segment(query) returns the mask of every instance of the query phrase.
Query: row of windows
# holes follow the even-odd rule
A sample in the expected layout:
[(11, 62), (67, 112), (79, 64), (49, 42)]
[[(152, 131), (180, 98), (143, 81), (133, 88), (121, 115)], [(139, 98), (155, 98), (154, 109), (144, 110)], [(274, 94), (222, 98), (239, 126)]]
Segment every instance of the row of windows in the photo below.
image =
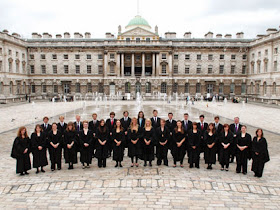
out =
[[(274, 72), (278, 71), (278, 63), (279, 62), (275, 61), (273, 63), (273, 71), (276, 71)], [(260, 61), (258, 62), (257, 63), (257, 73), (261, 73), (261, 64), (262, 62)], [(252, 62), (251, 65), (251, 69), (253, 74), (256, 73), (255, 70), (255, 62)], [(268, 72), (268, 62), (264, 62), (264, 72)]]
[[(144, 41), (142, 38), (142, 41), (150, 42), (152, 40), (150, 38), (146, 38)], [(140, 43), (141, 41), (141, 39), (139, 38), (137, 38), (135, 39), (136, 43)], [(126, 38), (126, 42), (130, 42), (132, 40), (130, 38)]]
[[(52, 65), (52, 72), (53, 74), (57, 74), (58, 72), (58, 66), (56, 65)], [(80, 65), (75, 65), (75, 72), (76, 74), (80, 74), (81, 73), (81, 69)], [(87, 65), (86, 68), (87, 74), (91, 74), (92, 72), (92, 65)], [(45, 74), (47, 73), (46, 69), (46, 65), (41, 65), (41, 74)], [(64, 70), (64, 74), (69, 74), (69, 66), (67, 65), (65, 65), (63, 66)], [(30, 74), (35, 74), (35, 67), (34, 65), (30, 65)], [(100, 65), (98, 67), (98, 74), (103, 74), (103, 67), (104, 66)]]
[[(40, 54), (40, 59), (42, 60), (46, 60), (46, 54)], [(52, 54), (52, 58), (53, 60), (57, 60), (58, 59), (58, 55), (56, 54)], [(69, 55), (67, 54), (63, 54), (63, 58), (64, 60), (68, 60), (69, 59)], [(77, 60), (81, 59), (81, 55), (80, 54), (76, 54), (74, 55), (76, 60)], [(91, 60), (92, 59), (92, 55), (90, 54), (86, 54), (86, 58), (87, 60)], [(34, 54), (30, 54), (29, 57), (32, 60), (34, 60), (35, 56)], [(98, 59), (103, 59), (103, 54), (98, 54)], [(111, 59), (111, 55), (110, 53), (110, 57)], [(113, 53), (112, 55), (114, 55)]]
[[(191, 60), (191, 55), (189, 54), (185, 54), (185, 60)], [(202, 54), (197, 54), (196, 56), (196, 60), (202, 60)], [(213, 54), (208, 54), (208, 60), (213, 60), (214, 56)], [(220, 54), (219, 57), (220, 60), (224, 60), (225, 58), (225, 54)], [(179, 55), (178, 54), (174, 54), (173, 58), (175, 59), (173, 60), (177, 60), (179, 59)], [(236, 55), (234, 54), (231, 55), (231, 60), (235, 60), (236, 59)], [(243, 60), (246, 60), (247, 59), (247, 55), (245, 54), (243, 54), (242, 57)], [(162, 59), (166, 59), (166, 54), (162, 54)]]
[[(278, 53), (278, 47), (275, 47), (273, 51), (273, 52), (276, 56)], [(262, 53), (260, 50), (258, 53), (258, 58), (261, 58), (262, 54)], [(268, 49), (265, 49), (265, 56), (268, 56)], [(252, 53), (252, 59), (256, 58), (255, 57), (255, 53)]]
[[(12, 50), (9, 49), (8, 51), (8, 55), (11, 56), (12, 56)], [(0, 56), (4, 55), (3, 54), (3, 50), (4, 49), (0, 48)], [(25, 59), (25, 53), (22, 53), (21, 55), (22, 59)], [(18, 59), (19, 55), (19, 53), (17, 50), (16, 52), (16, 56)]]

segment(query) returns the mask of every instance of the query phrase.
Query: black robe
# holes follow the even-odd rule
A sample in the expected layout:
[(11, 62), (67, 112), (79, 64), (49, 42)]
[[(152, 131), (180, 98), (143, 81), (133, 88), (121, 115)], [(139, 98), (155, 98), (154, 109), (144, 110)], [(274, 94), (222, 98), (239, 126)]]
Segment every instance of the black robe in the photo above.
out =
[(64, 133), (67, 127), (67, 123), (64, 122), (63, 127), (60, 122), (58, 123), (57, 124), (57, 128), (64, 136)]
[[(261, 176), (263, 171), (264, 165), (264, 164), (270, 160), (270, 159), (267, 147), (267, 142), (265, 138), (263, 136), (258, 142), (257, 137), (254, 137), (252, 143), (252, 160), (253, 158), (252, 166), (251, 170), (255, 172), (257, 175)], [(258, 155), (256, 154), (257, 152), (258, 154)]]
[[(28, 137), (23, 139), (20, 137), (16, 137), (13, 144), (11, 155), (11, 157), (16, 159), (17, 160), (16, 167), (16, 173), (20, 173), (25, 172), (31, 169), (30, 155), (29, 155), (31, 151), (30, 150), (30, 140)], [(24, 150), (27, 148), (28, 149), (27, 153), (24, 154)]]
[[(50, 159), (52, 164), (59, 164), (61, 163), (62, 153), (63, 141), (62, 137), (62, 133), (58, 130), (57, 129), (57, 133), (55, 136), (51, 130), (48, 135), (49, 149)], [(52, 142), (54, 144), (60, 143), (59, 144), (57, 148), (54, 148), (50, 143)]]
[[(191, 164), (198, 164), (199, 162), (200, 148), (201, 135), (201, 131), (199, 130), (197, 130), (197, 133), (194, 133), (193, 130), (190, 130), (188, 134), (188, 138), (189, 152), (189, 157), (188, 162)], [(195, 146), (195, 149), (192, 147)]]
[(208, 127), (208, 123), (205, 123), (204, 121), (204, 125), (202, 130), (201, 123), (202, 122), (198, 122), (197, 125), (197, 129), (200, 130), (201, 134), (200, 148), (200, 152), (202, 153), (205, 152), (207, 144), (206, 146), (205, 138), (204, 140), (205, 134), (206, 132)]
[[(43, 167), (47, 165), (48, 165), (46, 150), (47, 141), (46, 138), (46, 134), (43, 132), (40, 133), (40, 135), (39, 137), (35, 131), (31, 136), (31, 149), (33, 156), (33, 168)], [(40, 145), (42, 148), (42, 150), (37, 149)]]
[[(231, 131), (229, 129), (227, 136), (225, 136), (225, 132), (220, 133), (219, 140), (219, 148), (218, 146), (219, 152), (219, 163), (222, 165), (228, 165), (229, 163), (230, 157), (230, 153), (231, 145), (233, 141), (233, 135)], [(223, 147), (222, 143), (226, 144), (230, 144), (226, 149)]]
[[(216, 162), (216, 150), (217, 138), (216, 134), (213, 134), (212, 136), (206, 131), (204, 135), (205, 149), (204, 155), (205, 159), (205, 163), (208, 164), (215, 164)], [(210, 148), (207, 146), (213, 144), (211, 143), (215, 143), (213, 147), (211, 148)]]
[(236, 152), (236, 156), (237, 164), (241, 164), (245, 161), (249, 159), (251, 159), (251, 135), (247, 133), (246, 132), (245, 137), (242, 137), (242, 133), (239, 133), (236, 138), (236, 145), (243, 146), (247, 146), (247, 148), (242, 151), (238, 148), (237, 148)]
[[(108, 157), (109, 143), (108, 139), (109, 135), (109, 130), (106, 128), (105, 132), (104, 129), (100, 131), (99, 127), (96, 132), (96, 138), (97, 136), (96, 145), (95, 157), (98, 159), (106, 159)], [(98, 139), (102, 141), (102, 142), (106, 141), (106, 143), (105, 145), (101, 145), (98, 140)]]
[[(91, 164), (92, 162), (92, 154), (93, 138), (93, 134), (91, 130), (88, 130), (87, 134), (84, 133), (84, 130), (81, 130), (79, 133), (80, 151), (81, 156), (80, 157), (80, 162), (83, 163)], [(86, 143), (90, 145), (86, 147), (84, 144)]]
[[(131, 158), (137, 156), (139, 158), (141, 157), (142, 153), (142, 149), (141, 140), (143, 137), (143, 127), (142, 129), (139, 125), (138, 130), (139, 131), (129, 129), (128, 134), (129, 143), (128, 144), (128, 156)], [(137, 143), (135, 144), (133, 144), (131, 140), (135, 140), (138, 139)]]
[[(69, 163), (76, 164), (77, 162), (77, 148), (78, 136), (76, 132), (74, 131), (65, 131), (64, 134), (64, 153), (65, 163)], [(68, 150), (67, 144), (72, 144), (72, 142), (74, 142), (73, 146), (69, 149)]]
[(233, 124), (235, 123), (231, 124), (229, 128), (230, 128), (230, 129), (233, 134), (233, 141), (231, 145), (230, 152), (231, 155), (234, 156), (236, 155), (237, 147), (236, 148), (237, 140), (237, 135), (241, 132), (241, 128), (242, 126), (240, 123), (237, 130), (235, 128), (235, 124)]
[(159, 127), (160, 125), (160, 118), (159, 117), (155, 117), (157, 118), (155, 122), (154, 117), (153, 117), (151, 118), (150, 119), (152, 123), (152, 127), (155, 129)]
[[(117, 133), (115, 128), (113, 131), (112, 139), (113, 137), (113, 160), (116, 161), (123, 161), (124, 153), (125, 142), (125, 138), (124, 131), (121, 131)], [(121, 144), (118, 147), (115, 141), (115, 140), (119, 142), (120, 140)]]
[(172, 133), (175, 128), (177, 124), (177, 123), (176, 121), (172, 119), (171, 123), (169, 119), (167, 121), (166, 119), (166, 124), (165, 124), (169, 130), (170, 132), (168, 143), (168, 147), (171, 151), (172, 145)]
[[(143, 159), (146, 160), (153, 160), (154, 158), (154, 153), (155, 137), (154, 128), (150, 128), (152, 129), (149, 131), (148, 132), (145, 128), (144, 130), (143, 133), (142, 148), (143, 154)], [(151, 140), (150, 144), (148, 145), (147, 146), (144, 140), (145, 138), (147, 142), (148, 141)]]
[[(169, 129), (165, 126), (163, 132), (160, 126), (156, 130), (156, 157), (159, 159), (163, 159), (167, 157), (168, 149), (168, 143), (170, 137), (170, 133)], [(167, 141), (167, 143), (163, 146), (159, 143), (165, 143), (163, 142)]]
[(52, 127), (50, 124), (47, 124), (45, 128), (44, 124), (45, 123), (41, 124), (41, 126), (43, 130), (44, 134), (45, 132), (47, 136), (50, 131), (51, 131)]
[[(181, 132), (177, 132), (174, 130), (172, 134), (173, 139), (171, 153), (175, 161), (181, 161), (185, 157), (186, 151), (186, 136), (187, 136), (186, 132), (182, 133)], [(178, 148), (177, 143), (184, 139), (185, 137), (185, 140), (183, 144), (179, 147)]]
[(139, 126), (140, 127), (144, 129), (145, 125), (145, 123), (146, 119), (144, 118), (142, 118), (142, 121), (140, 125), (140, 117), (139, 119), (138, 117), (137, 122)]

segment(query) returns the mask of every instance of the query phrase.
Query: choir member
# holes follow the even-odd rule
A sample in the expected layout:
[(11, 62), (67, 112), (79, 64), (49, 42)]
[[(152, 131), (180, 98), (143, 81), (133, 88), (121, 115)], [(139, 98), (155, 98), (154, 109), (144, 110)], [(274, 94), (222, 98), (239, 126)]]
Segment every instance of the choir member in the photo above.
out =
[(201, 151), (200, 151), (201, 153), (205, 152), (206, 146), (205, 140), (204, 139), (204, 135), (207, 130), (208, 126), (208, 123), (204, 122), (205, 117), (204, 115), (200, 115), (199, 117), (200, 121), (197, 125), (197, 129), (200, 130), (201, 134), (201, 138), (200, 145), (201, 143), (200, 147)]
[(94, 158), (94, 156), (95, 144), (97, 140), (96, 136), (96, 132), (99, 126), (99, 120), (97, 120), (97, 115), (98, 114), (94, 113), (92, 115), (93, 120), (89, 122), (89, 131), (90, 129), (93, 133), (93, 143), (94, 143), (92, 147), (92, 154)]
[[(128, 134), (129, 143), (128, 144), (128, 155), (131, 159), (131, 167), (133, 167), (135, 165), (137, 167), (139, 166), (138, 161), (142, 153), (141, 145), (141, 141), (143, 134), (143, 128), (138, 125), (137, 120), (136, 118), (133, 118), (131, 122), (131, 123)], [(134, 160), (135, 158), (135, 162), (134, 164)]]
[(241, 132), (237, 134), (236, 141), (237, 150), (236, 155), (237, 166), (236, 171), (238, 173), (240, 173), (242, 168), (242, 172), (245, 176), (247, 174), (247, 170), (248, 160), (251, 156), (250, 151), (251, 144), (252, 138), (251, 140), (251, 135), (246, 132), (246, 126), (244, 125), (242, 125), (241, 130)]
[(267, 142), (265, 138), (263, 136), (263, 130), (261, 129), (257, 129), (256, 131), (256, 135), (253, 139), (252, 144), (252, 157), (253, 161), (252, 164), (252, 168), (251, 170), (256, 174), (253, 176), (261, 178), (262, 176), (265, 163), (269, 161), (270, 160), (268, 151), (267, 146)]
[(109, 145), (108, 139), (109, 135), (109, 131), (106, 125), (105, 126), (105, 121), (102, 119), (101, 118), (99, 125), (98, 130), (97, 128), (96, 135), (97, 139), (96, 146), (95, 156), (98, 160), (98, 166), (99, 168), (104, 167), (105, 169), (106, 165), (106, 159), (108, 156), (108, 149)]
[(45, 173), (44, 172), (46, 171), (42, 168), (48, 164), (46, 152), (46, 146), (47, 144), (46, 135), (43, 131), (42, 128), (38, 123), (35, 127), (35, 129), (31, 136), (31, 148), (33, 156), (33, 168), (35, 168), (37, 169), (36, 174), (40, 173), (39, 172), (39, 168), (41, 168), (41, 172)]
[(187, 132), (191, 129), (192, 123), (189, 119), (188, 121), (188, 118), (189, 117), (188, 113), (185, 113), (184, 115), (184, 119), (182, 121), (182, 125), (185, 133), (189, 133)]
[(145, 121), (144, 112), (143, 111), (139, 111), (138, 116), (137, 122), (140, 128), (144, 128), (145, 126)]
[(31, 165), (30, 158), (29, 153), (30, 155), (30, 140), (27, 133), (26, 127), (20, 127), (17, 133), (17, 136), (14, 141), (13, 144), (11, 155), (11, 157), (16, 159), (17, 160), (16, 167), (16, 173), (18, 173), (21, 175), (27, 175), (30, 173), (26, 172), (31, 169)]
[(129, 115), (128, 111), (124, 111), (123, 114), (123, 118), (121, 118), (121, 124), (124, 132), (125, 138), (125, 143), (124, 141), (125, 145), (123, 146), (128, 147), (128, 130), (131, 123), (131, 118), (127, 115)]
[(124, 148), (125, 136), (124, 132), (125, 132), (123, 128), (120, 120), (117, 120), (116, 122), (116, 126), (113, 130), (113, 136), (112, 134), (113, 142), (113, 160), (117, 162), (116, 163), (115, 167), (122, 167), (122, 166), (121, 162), (123, 161), (124, 153)]
[(168, 113), (168, 119), (166, 121), (166, 125), (170, 132), (168, 143), (168, 148), (171, 149), (172, 137), (172, 133), (173, 131), (176, 126), (176, 122), (173, 118), (173, 113), (169, 112), (171, 113)]
[(215, 116), (214, 119), (214, 123), (216, 132), (218, 135), (222, 132), (224, 127), (223, 126), (219, 121), (220, 120), (219, 116)]
[(41, 126), (43, 130), (43, 133), (44, 131), (47, 135), (51, 130), (52, 128), (52, 126), (48, 123), (49, 119), (46, 115), (43, 119), (43, 124), (41, 124)]
[(149, 161), (149, 166), (152, 166), (152, 161), (154, 158), (154, 140), (155, 142), (154, 135), (154, 128), (152, 127), (152, 123), (150, 119), (147, 119), (145, 122), (145, 127), (143, 133), (143, 147), (142, 151), (143, 151), (144, 164), (145, 168), (147, 165), (147, 161)]
[(78, 136), (76, 132), (74, 123), (73, 122), (69, 122), (67, 125), (67, 127), (64, 133), (64, 153), (65, 163), (68, 163), (69, 165), (68, 169), (70, 170), (73, 169), (73, 164), (76, 164), (77, 162), (77, 156)]
[(193, 168), (194, 163), (196, 168), (199, 168), (199, 164), (200, 148), (201, 135), (201, 131), (197, 129), (197, 124), (198, 123), (194, 122), (192, 124), (192, 128), (193, 129), (189, 130), (188, 136), (189, 152), (189, 159), (188, 161), (190, 165), (190, 166), (188, 167)]
[(62, 133), (63, 136), (64, 134), (64, 133), (67, 127), (67, 123), (64, 122), (64, 116), (60, 116), (59, 119), (59, 123), (57, 125), (58, 130)]
[(153, 110), (153, 117), (151, 119), (152, 126), (154, 129), (154, 130), (158, 127), (160, 126), (160, 118), (158, 116), (158, 111), (157, 110)]
[(80, 151), (81, 156), (80, 157), (80, 162), (81, 162), (83, 166), (82, 167), (83, 169), (88, 168), (90, 168), (90, 166), (89, 166), (92, 162), (92, 152), (93, 138), (93, 134), (91, 130), (89, 130), (88, 125), (88, 121), (83, 121), (83, 131), (82, 129), (79, 133)]
[(205, 160), (205, 163), (208, 164), (207, 170), (208, 169), (212, 170), (212, 164), (215, 164), (216, 162), (216, 149), (217, 137), (215, 131), (215, 127), (213, 123), (210, 123), (207, 128), (207, 129), (204, 134), (205, 148), (204, 156)]
[(78, 134), (82, 129), (83, 131), (83, 125), (81, 121), (81, 116), (80, 115), (76, 115), (76, 121), (74, 122), (75, 128), (75, 129), (77, 132)]
[(113, 130), (115, 126), (116, 123), (115, 114), (116, 113), (112, 112), (110, 114), (110, 118), (106, 120), (106, 125), (109, 133), (108, 140), (108, 157), (111, 157), (112, 149), (113, 140), (112, 138)]
[(186, 132), (183, 127), (183, 125), (181, 121), (177, 121), (177, 125), (172, 134), (173, 140), (171, 153), (173, 157), (174, 162), (174, 166), (172, 167), (176, 167), (177, 160), (178, 161), (180, 162), (180, 166), (183, 167), (183, 162), (186, 152), (186, 148), (185, 144), (186, 138)]
[(156, 136), (155, 134), (156, 140), (156, 148), (157, 164), (159, 167), (162, 163), (163, 160), (165, 166), (168, 166), (168, 161), (167, 157), (168, 151), (168, 141), (170, 136), (170, 132), (169, 129), (165, 125), (165, 121), (166, 120), (162, 119), (160, 121), (160, 127), (156, 128)]
[(222, 172), (223, 170), (228, 171), (229, 166), (230, 154), (230, 146), (232, 143), (233, 139), (233, 135), (229, 128), (229, 126), (228, 124), (224, 124), (223, 129), (219, 136), (219, 143), (220, 147), (218, 148), (219, 150), (219, 160), (221, 167)]
[(61, 132), (57, 129), (57, 125), (56, 123), (52, 123), (52, 130), (49, 132), (48, 137), (49, 146), (49, 150), (51, 165), (51, 170), (54, 171), (57, 164), (57, 169), (60, 170), (61, 170), (61, 166), (62, 150), (62, 142), (63, 144), (62, 136)]
[(235, 117), (234, 119), (234, 123), (230, 125), (230, 129), (233, 134), (233, 142), (232, 142), (230, 150), (231, 150), (230, 155), (231, 158), (230, 159), (231, 164), (234, 160), (234, 158), (236, 154), (237, 149), (236, 147), (237, 135), (240, 133), (242, 125), (239, 122), (239, 117)]

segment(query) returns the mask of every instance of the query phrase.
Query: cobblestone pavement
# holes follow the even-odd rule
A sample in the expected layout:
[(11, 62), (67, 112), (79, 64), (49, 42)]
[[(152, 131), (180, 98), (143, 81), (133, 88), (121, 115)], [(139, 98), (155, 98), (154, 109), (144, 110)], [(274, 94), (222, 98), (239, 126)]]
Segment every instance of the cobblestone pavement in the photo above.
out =
[[(61, 171), (50, 172), (50, 166), (46, 166), (46, 173), (35, 174), (34, 168), (28, 176), (21, 177), (15, 174), (15, 160), (10, 157), (11, 146), (16, 133), (16, 129), (1, 133), (0, 140), (0, 209), (7, 209), (78, 209), (141, 209), (164, 208), (173, 209), (177, 208), (185, 209), (280, 209), (280, 180), (279, 176), (280, 168), (280, 157), (279, 153), (280, 143), (279, 135), (266, 131), (265, 135), (268, 141), (271, 161), (266, 164), (263, 178), (254, 178), (252, 171), (245, 175), (235, 173), (235, 163), (231, 164), (229, 172), (219, 170), (219, 164), (215, 165), (212, 171), (207, 170), (202, 159), (200, 169), (189, 169), (185, 158), (184, 168), (177, 168), (162, 166), (155, 166), (155, 161), (152, 167), (143, 167), (141, 160), (139, 168), (131, 168), (129, 158), (125, 157), (122, 168), (114, 168), (115, 163), (110, 159), (107, 168), (98, 169), (96, 158), (89, 169), (82, 169), (80, 164), (75, 165), (75, 170), (68, 171), (65, 164)], [(159, 111), (160, 117), (165, 117), (169, 111), (173, 111), (176, 119), (181, 119), (187, 107), (172, 105), (158, 105), (158, 103), (140, 106), (125, 105), (115, 102), (107, 106), (87, 106), (83, 109), (78, 109), (64, 114), (67, 121), (74, 119), (75, 114), (80, 113), (83, 119), (89, 119), (92, 112), (100, 113), (98, 118), (105, 117), (111, 111), (115, 111), (119, 118), (123, 110), (128, 110), (131, 116), (135, 116), (139, 109), (144, 110), (146, 116), (151, 116), (152, 110), (156, 107)], [(187, 110), (190, 114), (190, 120), (197, 120), (198, 114), (205, 113), (207, 123), (213, 119), (213, 114), (192, 108)], [(253, 135), (255, 127), (248, 126), (248, 131)], [(225, 118), (221, 118), (221, 123), (232, 122)], [(34, 126), (32, 124), (27, 126), (28, 131), (32, 131)], [(172, 165), (171, 153), (168, 161)], [(251, 160), (248, 167), (248, 171), (251, 165)], [(58, 118), (55, 116), (51, 121)]]

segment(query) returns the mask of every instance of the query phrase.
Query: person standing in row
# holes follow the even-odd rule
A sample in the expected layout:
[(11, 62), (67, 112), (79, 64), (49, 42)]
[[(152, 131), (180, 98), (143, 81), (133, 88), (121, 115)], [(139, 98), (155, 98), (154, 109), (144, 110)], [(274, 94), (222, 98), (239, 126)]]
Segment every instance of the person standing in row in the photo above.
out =
[(96, 133), (99, 125), (99, 121), (97, 119), (97, 115), (98, 114), (94, 113), (92, 115), (93, 120), (89, 122), (89, 130), (91, 130), (93, 134), (93, 139), (94, 145), (92, 147), (92, 155), (94, 158), (95, 144), (97, 142)]
[(43, 132), (45, 132), (47, 134), (51, 131), (52, 127), (48, 122), (49, 122), (49, 119), (46, 115), (43, 119), (43, 124), (41, 124), (41, 125)]
[(167, 157), (168, 151), (168, 142), (170, 134), (170, 133), (169, 129), (165, 126), (165, 121), (166, 120), (162, 119), (160, 121), (160, 127), (156, 128), (156, 136), (155, 134), (156, 140), (156, 148), (157, 164), (159, 167), (162, 163), (163, 160), (165, 166), (168, 166), (168, 161)]
[(147, 119), (145, 122), (145, 126), (143, 134), (143, 147), (142, 151), (143, 151), (144, 164), (145, 168), (147, 165), (147, 161), (149, 161), (149, 165), (151, 168), (152, 164), (152, 160), (154, 160), (154, 143), (155, 139), (154, 134), (154, 128), (152, 127), (152, 123), (150, 119)]
[(113, 136), (112, 138), (113, 133), (113, 129), (115, 128), (116, 121), (115, 117), (115, 113), (113, 112), (110, 113), (110, 118), (106, 120), (106, 126), (108, 130), (109, 134), (108, 139), (108, 157), (111, 157), (112, 150), (113, 140)]
[(192, 128), (193, 129), (189, 130), (188, 137), (189, 147), (189, 157), (188, 161), (190, 165), (189, 167), (193, 169), (194, 163), (196, 168), (199, 168), (199, 164), (200, 148), (201, 135), (201, 131), (197, 129), (197, 123), (195, 122), (193, 123), (192, 124)]
[(229, 128), (229, 125), (224, 123), (223, 130), (220, 134), (219, 139), (220, 148), (219, 146), (219, 160), (221, 167), (222, 172), (223, 170), (227, 171), (229, 170), (230, 152), (230, 147), (233, 141), (233, 135)]
[(13, 144), (11, 155), (11, 157), (16, 159), (17, 160), (16, 165), (16, 173), (21, 175), (26, 175), (30, 174), (27, 171), (31, 169), (30, 152), (30, 140), (27, 133), (26, 127), (22, 126), (23, 127), (20, 127), (17, 133), (17, 136), (14, 141)]
[(237, 146), (236, 148), (237, 141), (237, 137), (241, 131), (241, 129), (242, 125), (239, 122), (239, 117), (235, 117), (234, 119), (234, 123), (230, 125), (230, 129), (233, 134), (233, 142), (232, 142), (230, 150), (231, 150), (230, 159), (231, 164), (234, 160), (235, 155), (236, 157)]
[(143, 111), (139, 111), (138, 115), (137, 122), (140, 128), (144, 129), (145, 125), (145, 120), (146, 120), (144, 116), (144, 112)]
[(57, 125), (58, 130), (64, 135), (64, 133), (67, 127), (67, 123), (64, 122), (64, 116), (60, 116), (59, 119), (59, 123)]
[(125, 141), (122, 143), (125, 145), (123, 145), (126, 149), (128, 146), (129, 141), (128, 136), (128, 130), (131, 123), (131, 117), (130, 119), (128, 111), (124, 111), (123, 114), (123, 118), (120, 119), (123, 130), (125, 138)]
[(173, 157), (174, 164), (173, 167), (176, 167), (176, 165), (178, 161), (180, 162), (180, 166), (183, 167), (183, 162), (186, 152), (186, 148), (185, 144), (186, 138), (186, 132), (184, 129), (181, 121), (177, 121), (177, 125), (172, 134), (173, 140), (171, 153)]
[[(200, 115), (199, 118), (200, 120), (198, 124), (197, 125), (197, 129), (200, 130), (201, 134), (200, 149), (201, 149), (200, 153), (204, 153), (203, 152), (205, 153), (206, 148), (205, 135), (206, 130), (207, 132), (208, 127), (208, 123), (207, 123), (204, 121), (205, 117), (204, 115)], [(205, 156), (204, 157), (205, 159)]]
[(210, 123), (205, 133), (204, 133), (205, 149), (204, 156), (206, 165), (207, 163), (208, 165), (207, 169), (212, 169), (212, 165), (216, 163), (216, 149), (217, 137), (215, 131), (215, 127), (213, 123)]
[(168, 113), (168, 120), (166, 120), (166, 124), (165, 124), (169, 131), (170, 132), (168, 142), (168, 149), (170, 149), (171, 151), (172, 145), (172, 132), (175, 128), (177, 124), (175, 120), (173, 118), (173, 113), (169, 112), (171, 113)]
[(90, 164), (92, 163), (92, 155), (93, 139), (93, 135), (92, 131), (88, 129), (88, 121), (83, 121), (83, 131), (82, 129), (79, 133), (80, 150), (81, 155), (80, 158), (80, 162), (82, 163), (82, 167), (83, 169), (88, 168), (90, 168)]
[(160, 118), (158, 116), (158, 111), (157, 110), (153, 110), (153, 117), (149, 120), (151, 120), (152, 128), (153, 126), (154, 130), (160, 126)]
[(80, 141), (78, 140), (78, 136), (76, 132), (75, 127), (73, 122), (69, 122), (67, 125), (67, 127), (64, 133), (64, 153), (65, 163), (68, 163), (69, 165), (68, 169), (70, 170), (74, 168), (73, 165), (73, 164), (77, 164), (77, 145), (80, 145), (76, 142)]
[(252, 160), (253, 158), (252, 166), (251, 170), (255, 173), (254, 177), (262, 177), (264, 167), (265, 163), (269, 161), (270, 160), (268, 151), (267, 146), (267, 142), (263, 135), (263, 130), (261, 129), (257, 129), (256, 131), (256, 135), (253, 139), (252, 144)]
[[(219, 123), (220, 118), (218, 117), (220, 116), (216, 116), (214, 117), (214, 121), (215, 131), (218, 138), (221, 134), (223, 130), (223, 125)], [(218, 155), (218, 160), (220, 159), (220, 155), (221, 145), (222, 144), (218, 143), (216, 144), (217, 148), (216, 150)], [(217, 141), (219, 142), (219, 140)]]
[(57, 129), (57, 125), (56, 123), (52, 123), (52, 129), (49, 133), (48, 135), (49, 147), (49, 151), (51, 163), (51, 170), (54, 171), (57, 164), (57, 169), (60, 170), (61, 170), (61, 166), (62, 150), (62, 145), (63, 143), (62, 136), (61, 132)]
[(39, 168), (41, 168), (41, 172), (43, 172), (44, 174), (45, 171), (43, 167), (48, 165), (47, 157), (46, 152), (46, 146), (47, 142), (46, 139), (46, 135), (47, 134), (43, 133), (42, 128), (38, 123), (35, 127), (35, 129), (31, 136), (31, 148), (33, 156), (33, 168), (37, 168), (36, 173), (37, 175), (39, 172)]
[[(82, 129), (83, 131), (83, 126), (81, 121), (81, 117), (80, 115), (76, 115), (76, 121), (74, 122), (76, 133), (77, 131), (77, 135), (79, 135), (79, 133)], [(81, 145), (80, 144), (79, 139), (77, 142), (77, 148), (76, 146), (77, 152), (80, 152)]]
[[(128, 146), (128, 155), (131, 159), (131, 167), (135, 166), (137, 167), (139, 166), (138, 161), (138, 160), (141, 156), (142, 155), (141, 140), (143, 136), (143, 128), (138, 125), (137, 123), (137, 119), (135, 118), (133, 118), (129, 129), (128, 136), (129, 141)], [(135, 158), (135, 163), (134, 161)]]
[(113, 130), (113, 136), (112, 134), (113, 142), (113, 160), (117, 162), (116, 163), (115, 167), (123, 167), (121, 163), (123, 161), (124, 153), (124, 147), (125, 137), (124, 130), (121, 124), (121, 121), (119, 120), (116, 121), (116, 126)]
[(251, 135), (246, 132), (247, 130), (245, 129), (247, 129), (245, 125), (242, 125), (240, 134), (238, 132), (236, 139), (237, 139), (236, 144), (237, 148), (236, 157), (237, 164), (236, 171), (238, 173), (240, 173), (242, 169), (242, 172), (245, 176), (247, 173), (248, 159), (252, 158), (251, 157), (250, 151), (251, 143), (252, 140)]
[(106, 165), (106, 160), (108, 156), (109, 142), (108, 143), (109, 131), (107, 127), (106, 127), (104, 119), (101, 119), (99, 125), (99, 126), (96, 132), (96, 136), (97, 140), (96, 145), (95, 157), (98, 159), (98, 166), (99, 168), (104, 167), (105, 169)]

